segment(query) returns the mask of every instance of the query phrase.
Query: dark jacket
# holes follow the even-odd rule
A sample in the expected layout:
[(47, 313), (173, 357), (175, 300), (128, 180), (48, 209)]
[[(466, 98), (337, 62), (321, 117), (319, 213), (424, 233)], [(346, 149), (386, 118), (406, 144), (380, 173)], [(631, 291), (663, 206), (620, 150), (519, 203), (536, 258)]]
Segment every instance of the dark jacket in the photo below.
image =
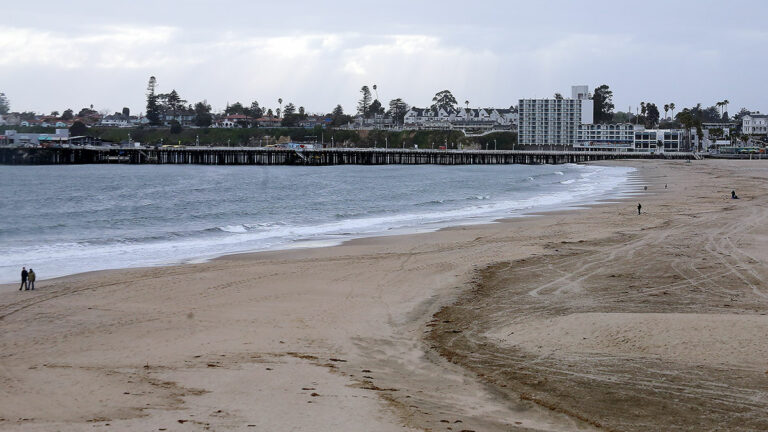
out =
[(29, 273), (25, 270), (22, 270), (21, 275), (22, 280), (27, 280), (28, 274)]

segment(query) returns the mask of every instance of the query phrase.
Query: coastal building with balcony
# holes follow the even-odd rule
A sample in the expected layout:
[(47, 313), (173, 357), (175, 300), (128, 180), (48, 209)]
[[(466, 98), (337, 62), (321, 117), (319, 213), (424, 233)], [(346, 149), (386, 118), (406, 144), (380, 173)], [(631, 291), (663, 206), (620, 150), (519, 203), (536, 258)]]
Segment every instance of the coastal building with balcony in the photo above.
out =
[(577, 139), (574, 145), (574, 150), (599, 151), (633, 151), (635, 148), (635, 126), (628, 123), (621, 123), (619, 124), (581, 124), (578, 126)]
[(685, 131), (681, 129), (643, 129), (634, 130), (634, 149), (638, 152), (676, 152), (685, 150)]
[(751, 135), (760, 134), (758, 135), (768, 134), (768, 115), (757, 113), (750, 113), (749, 115), (745, 115), (742, 119), (742, 131), (744, 134)]
[(578, 139), (579, 125), (593, 123), (593, 102), (589, 97), (588, 86), (572, 86), (572, 98), (534, 99), (520, 99), (518, 106), (518, 142), (523, 145), (541, 145), (574, 146)]
[(573, 150), (588, 151), (650, 152), (672, 152), (685, 151), (685, 131), (681, 129), (646, 129), (641, 125), (624, 124), (583, 124), (579, 126), (577, 139)]
[(404, 124), (405, 128), (428, 129), (513, 129), (517, 123), (517, 112), (512, 108), (507, 109), (493, 108), (485, 108), (471, 109), (467, 108), (451, 109), (419, 108), (411, 107), (404, 117)]

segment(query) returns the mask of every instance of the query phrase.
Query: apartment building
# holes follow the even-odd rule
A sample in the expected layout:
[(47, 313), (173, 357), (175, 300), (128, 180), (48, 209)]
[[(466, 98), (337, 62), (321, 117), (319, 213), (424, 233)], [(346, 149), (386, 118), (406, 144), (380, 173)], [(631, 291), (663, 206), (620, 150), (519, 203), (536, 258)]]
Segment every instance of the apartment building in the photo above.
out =
[(601, 151), (633, 151), (635, 147), (634, 143), (635, 137), (635, 126), (628, 123), (623, 123), (619, 124), (582, 124), (578, 126), (577, 139), (574, 145), (574, 150)]
[(588, 86), (572, 86), (572, 97), (559, 99), (520, 99), (518, 106), (518, 142), (523, 145), (542, 145), (573, 146), (577, 143), (579, 127), (580, 125), (593, 123), (593, 102), (589, 97)]

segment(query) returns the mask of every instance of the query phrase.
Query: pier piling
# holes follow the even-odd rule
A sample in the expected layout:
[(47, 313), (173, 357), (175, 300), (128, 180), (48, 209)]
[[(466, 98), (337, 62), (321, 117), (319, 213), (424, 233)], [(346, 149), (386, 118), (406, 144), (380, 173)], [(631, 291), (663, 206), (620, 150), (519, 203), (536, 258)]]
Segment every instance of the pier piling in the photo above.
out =
[(211, 165), (293, 165), (314, 166), (337, 165), (378, 165), (397, 164), (414, 165), (427, 164), (450, 165), (487, 164), (550, 164), (577, 163), (598, 160), (623, 159), (699, 159), (694, 153), (682, 152), (657, 154), (626, 152), (542, 151), (518, 150), (457, 150), (341, 148), (307, 149), (299, 150), (271, 148), (220, 148), (198, 147), (174, 148), (121, 148), (99, 147), (61, 148), (7, 148), (0, 148), (0, 164), (15, 165), (98, 164), (188, 164)]

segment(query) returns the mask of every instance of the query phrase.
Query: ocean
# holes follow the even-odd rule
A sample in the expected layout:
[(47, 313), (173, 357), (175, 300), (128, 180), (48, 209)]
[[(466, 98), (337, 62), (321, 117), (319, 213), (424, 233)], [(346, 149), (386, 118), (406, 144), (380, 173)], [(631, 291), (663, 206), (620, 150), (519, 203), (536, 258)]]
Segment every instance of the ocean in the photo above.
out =
[(567, 164), (568, 165), (364, 166), (299, 167), (289, 166), (152, 166), (148, 165), (0, 166), (0, 283), (17, 281), (21, 266), (34, 267), (39, 280), (93, 270), (196, 262), (231, 253), (336, 244), (352, 238), (433, 230), (446, 226), (475, 223), (592, 203), (598, 200), (616, 198), (632, 192), (631, 168)]

